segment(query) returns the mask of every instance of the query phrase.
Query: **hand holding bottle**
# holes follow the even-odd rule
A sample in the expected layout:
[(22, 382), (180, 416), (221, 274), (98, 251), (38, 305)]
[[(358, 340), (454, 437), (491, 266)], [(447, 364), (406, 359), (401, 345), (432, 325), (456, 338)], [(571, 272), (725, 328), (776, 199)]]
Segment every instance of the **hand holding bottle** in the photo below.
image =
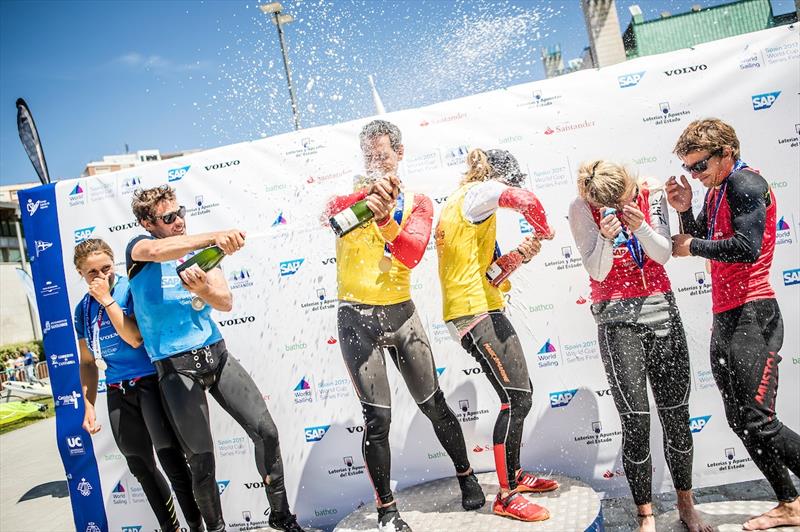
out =
[(222, 250), (226, 255), (230, 255), (243, 248), (245, 243), (245, 232), (237, 229), (230, 229), (232, 230), (221, 231), (215, 235), (214, 244)]
[(520, 244), (516, 250), (521, 253), (523, 257), (523, 262), (526, 263), (533, 259), (541, 250), (541, 242), (538, 238), (531, 236), (527, 236)]
[(514, 250), (501, 256), (490, 265), (486, 273), (486, 275), (491, 285), (498, 287), (523, 263), (524, 257), (519, 250)]
[(368, 195), (366, 199), (367, 205), (374, 214), (375, 220), (379, 223), (384, 222), (389, 215), (394, 211), (399, 190), (400, 182), (396, 175), (388, 175), (378, 180), (370, 186)]
[(178, 273), (185, 288), (192, 293), (202, 296), (204, 291), (207, 289), (207, 276), (205, 271), (201, 267), (196, 264), (194, 264)]

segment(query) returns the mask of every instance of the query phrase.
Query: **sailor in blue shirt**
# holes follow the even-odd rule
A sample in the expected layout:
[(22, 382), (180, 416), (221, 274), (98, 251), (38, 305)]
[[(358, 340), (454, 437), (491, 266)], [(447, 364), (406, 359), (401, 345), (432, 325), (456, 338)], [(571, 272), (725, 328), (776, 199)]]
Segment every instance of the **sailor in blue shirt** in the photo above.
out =
[(162, 468), (166, 472), (191, 531), (203, 531), (202, 517), (192, 492), (191, 476), (179, 443), (163, 408), (155, 370), (146, 353), (136, 321), (132, 314), (128, 278), (114, 274), (113, 252), (107, 243), (99, 239), (88, 239), (77, 245), (74, 251), (74, 265), (90, 288), (75, 309), (74, 322), (80, 350), (80, 374), (85, 402), (84, 429), (93, 435), (102, 428), (97, 423), (94, 405), (96, 401), (99, 368), (104, 370), (108, 389), (107, 398), (112, 434), (132, 473), (139, 482), (162, 530), (179, 531), (180, 525), (169, 486), (157, 468), (153, 454), (154, 446)]
[(258, 387), (236, 358), (229, 354), (218, 328), (211, 315), (211, 310), (231, 311), (232, 295), (222, 271), (216, 267), (206, 272), (195, 265), (178, 274), (176, 267), (187, 255), (214, 244), (228, 255), (244, 247), (245, 234), (238, 230), (186, 235), (185, 207), (178, 205), (174, 189), (167, 185), (134, 192), (132, 207), (137, 220), (149, 234), (136, 237), (129, 242), (126, 252), (126, 263), (137, 318), (145, 346), (158, 372), (160, 388), (169, 417), (183, 445), (192, 475), (195, 495), (209, 532), (217, 532), (225, 529), (215, 471), (214, 444), (210, 428), (205, 390), (242, 426), (254, 443), (256, 466), (263, 481), (270, 506), (269, 524), (273, 529), (303, 532), (289, 508), (283, 481), (283, 469), (277, 430)]

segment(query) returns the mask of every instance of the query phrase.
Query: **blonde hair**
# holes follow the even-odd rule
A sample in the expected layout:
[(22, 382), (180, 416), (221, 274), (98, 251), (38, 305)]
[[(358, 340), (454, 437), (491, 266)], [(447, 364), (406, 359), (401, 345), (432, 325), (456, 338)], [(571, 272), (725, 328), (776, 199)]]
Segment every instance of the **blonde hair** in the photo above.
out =
[(488, 156), (483, 149), (475, 148), (468, 153), (466, 161), (469, 168), (463, 177), (462, 184), (473, 182), (487, 181), (493, 178), (494, 171), (488, 160)]
[(680, 136), (672, 152), (681, 157), (695, 151), (707, 151), (711, 154), (718, 152), (727, 147), (731, 149), (733, 159), (737, 161), (740, 157), (740, 143), (733, 127), (717, 118), (706, 118), (691, 122)]
[(624, 166), (609, 161), (599, 160), (594, 160), (589, 162), (583, 162), (578, 171), (578, 193), (580, 197), (591, 204), (603, 206), (613, 206), (636, 184), (637, 180)]
[(131, 204), (134, 215), (139, 222), (147, 220), (155, 223), (155, 215), (156, 207), (160, 202), (173, 200), (176, 198), (175, 189), (168, 185), (163, 185), (147, 189), (138, 189), (134, 192)]
[(104, 240), (95, 238), (89, 238), (76, 245), (74, 249), (74, 257), (73, 261), (76, 268), (80, 269), (83, 262), (88, 256), (94, 253), (104, 253), (110, 257), (113, 261), (114, 258), (112, 249)]

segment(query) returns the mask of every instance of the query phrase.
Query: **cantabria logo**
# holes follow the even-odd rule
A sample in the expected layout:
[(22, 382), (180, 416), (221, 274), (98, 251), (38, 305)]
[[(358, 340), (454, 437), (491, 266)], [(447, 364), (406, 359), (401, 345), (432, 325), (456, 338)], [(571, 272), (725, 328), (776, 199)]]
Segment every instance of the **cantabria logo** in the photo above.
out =
[(773, 92), (754, 95), (751, 98), (754, 111), (761, 110), (770, 108), (774, 103), (777, 99), (781, 92), (782, 91), (777, 91)]
[(634, 86), (638, 84), (641, 80), (645, 74), (645, 71), (640, 71), (642, 72), (631, 73), (618, 76), (618, 82), (620, 88), (625, 88)]
[(192, 165), (187, 165), (185, 166), (168, 170), (167, 175), (168, 173), (168, 182), (174, 182), (180, 180), (185, 177), (189, 170)]

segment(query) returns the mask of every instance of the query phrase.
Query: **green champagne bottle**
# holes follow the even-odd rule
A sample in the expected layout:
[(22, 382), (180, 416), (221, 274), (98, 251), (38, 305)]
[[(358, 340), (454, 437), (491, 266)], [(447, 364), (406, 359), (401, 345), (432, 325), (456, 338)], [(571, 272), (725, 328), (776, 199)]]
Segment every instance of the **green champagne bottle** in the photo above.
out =
[(367, 205), (366, 200), (362, 200), (337, 214), (329, 219), (330, 225), (337, 237), (341, 237), (365, 223), (368, 222), (374, 218), (374, 214)]
[(202, 250), (194, 255), (176, 268), (178, 274), (195, 264), (201, 268), (202, 270), (207, 272), (217, 266), (225, 256), (225, 253), (217, 246), (212, 246)]

